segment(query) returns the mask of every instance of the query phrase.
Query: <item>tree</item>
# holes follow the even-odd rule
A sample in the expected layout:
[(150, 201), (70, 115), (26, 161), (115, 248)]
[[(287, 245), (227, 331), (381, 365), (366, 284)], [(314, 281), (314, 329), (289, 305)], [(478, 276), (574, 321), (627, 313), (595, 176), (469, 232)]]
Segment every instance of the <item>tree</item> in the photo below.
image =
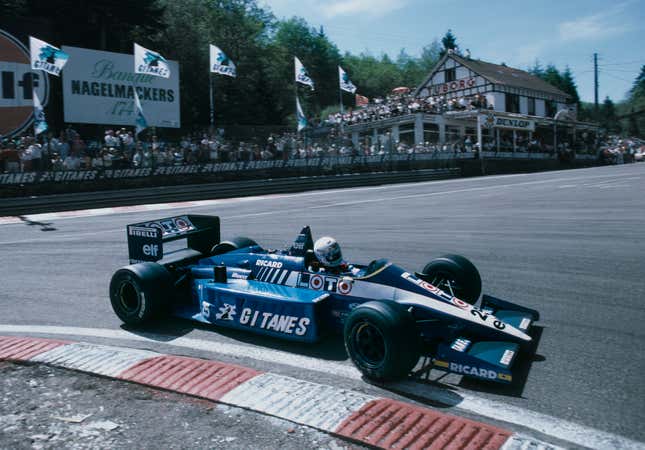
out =
[(433, 69), (439, 60), (441, 56), (441, 45), (437, 39), (434, 39), (431, 43), (423, 47), (419, 61), (419, 65), (421, 69), (424, 73), (426, 75)]
[(443, 47), (440, 53), (440, 57), (443, 57), (449, 50), (453, 50), (455, 52), (459, 54), (459, 47), (457, 43), (457, 37), (453, 34), (451, 29), (449, 29), (441, 40)]
[(573, 103), (580, 105), (580, 100), (575, 81), (572, 73), (568, 65), (565, 69), (561, 76), (561, 83), (560, 88), (571, 97)]
[(536, 59), (532, 67), (529, 68), (528, 71), (531, 74), (538, 77), (543, 78), (545, 73), (543, 68), (538, 59)]
[(536, 60), (533, 66), (527, 71), (531, 74), (537, 76), (550, 84), (556, 87), (571, 97), (571, 102), (579, 106), (580, 108), (580, 100), (573, 74), (567, 65), (565, 69), (562, 73), (552, 64), (547, 65), (546, 69), (543, 69), (538, 60)]
[(631, 98), (638, 97), (645, 97), (645, 65), (643, 65), (638, 76), (636, 78), (633, 83), (633, 85), (629, 92)]
[(132, 33), (137, 29), (151, 35), (156, 34), (162, 27), (162, 20), (164, 13), (164, 9), (157, 0), (140, 0), (129, 2), (125, 5), (115, 5), (114, 0), (94, 0), (90, 1), (76, 0), (50, 0), (46, 1), (32, 0), (2, 0), (9, 9), (18, 12), (22, 17), (47, 19), (53, 26), (59, 40), (65, 44), (95, 48), (103, 50), (120, 51), (132, 51)]
[(616, 111), (615, 106), (612, 100), (607, 96), (603, 102), (600, 113), (600, 125), (607, 130), (608, 133), (616, 133), (620, 132), (621, 127), (616, 116)]

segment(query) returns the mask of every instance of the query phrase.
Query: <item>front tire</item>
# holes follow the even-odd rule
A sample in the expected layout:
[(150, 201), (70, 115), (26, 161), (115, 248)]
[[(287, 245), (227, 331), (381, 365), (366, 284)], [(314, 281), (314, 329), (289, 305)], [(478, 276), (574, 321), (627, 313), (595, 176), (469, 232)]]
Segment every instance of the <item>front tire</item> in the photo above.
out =
[(172, 299), (174, 288), (172, 276), (164, 266), (151, 262), (145, 262), (137, 264), (126, 266), (116, 271), (112, 277), (109, 290), (112, 308), (117, 315), (125, 324), (134, 326), (144, 324), (161, 315), (166, 311)]
[(482, 284), (480, 275), (474, 264), (469, 260), (461, 255), (447, 254), (431, 261), (424, 268), (420, 276), (424, 280), (462, 300), (470, 304), (475, 304), (481, 294)]
[(405, 377), (414, 367), (419, 357), (419, 337), (413, 317), (404, 307), (394, 302), (370, 301), (356, 307), (348, 316), (344, 328), (344, 338), (346, 350), (352, 361), (365, 377), (379, 381), (393, 380)]

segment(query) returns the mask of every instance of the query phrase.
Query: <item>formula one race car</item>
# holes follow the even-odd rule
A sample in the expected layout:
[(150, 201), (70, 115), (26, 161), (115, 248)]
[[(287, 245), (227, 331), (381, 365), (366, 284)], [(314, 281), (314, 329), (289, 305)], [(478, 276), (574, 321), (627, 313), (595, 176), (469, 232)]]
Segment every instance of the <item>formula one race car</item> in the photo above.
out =
[[(481, 289), (480, 275), (474, 265), (461, 255), (447, 255), (429, 262), (420, 273), (412, 273), (384, 259), (377, 259), (366, 265), (343, 265), (335, 269), (322, 267), (313, 252), (313, 240), (309, 226), (304, 227), (291, 247), (285, 250), (266, 250), (251, 239), (242, 237), (220, 242), (220, 225), (218, 216), (185, 215), (127, 226), (130, 265), (115, 271), (110, 284), (110, 300), (115, 313), (125, 324), (138, 325), (167, 314), (225, 327), (296, 341), (315, 342), (327, 331), (343, 332), (346, 350), (355, 365), (367, 378), (390, 381), (410, 374), (422, 355), (435, 368), (480, 379), (508, 383), (514, 378), (511, 369), (519, 351), (529, 351), (531, 339), (527, 331), (539, 317), (539, 312), (484, 294), (478, 307), (472, 306), (479, 300)], [(187, 247), (171, 252), (164, 251), (165, 242), (186, 238)]]

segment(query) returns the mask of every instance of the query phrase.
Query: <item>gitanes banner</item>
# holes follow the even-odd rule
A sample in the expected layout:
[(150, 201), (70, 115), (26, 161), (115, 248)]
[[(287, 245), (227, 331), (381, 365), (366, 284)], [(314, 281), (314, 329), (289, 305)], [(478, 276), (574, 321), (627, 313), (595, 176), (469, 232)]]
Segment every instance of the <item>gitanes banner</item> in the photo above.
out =
[(70, 123), (81, 123), (135, 126), (136, 114), (134, 92), (136, 88), (148, 126), (179, 128), (180, 124), (179, 69), (177, 61), (167, 61), (172, 74), (168, 79), (146, 74), (135, 74), (133, 68), (133, 55), (93, 50), (67, 46), (63, 46), (63, 51), (69, 55), (69, 61), (62, 72), (64, 104), (64, 121)]
[[(117, 179), (151, 177), (184, 176), (224, 173), (234, 173), (239, 176), (243, 172), (263, 171), (270, 170), (281, 171), (291, 169), (312, 169), (317, 172), (346, 167), (361, 168), (382, 168), (384, 163), (426, 161), (440, 159), (448, 159), (456, 157), (453, 153), (438, 154), (428, 153), (413, 154), (360, 156), (313, 157), (305, 159), (277, 160), (262, 160), (214, 163), (161, 166), (146, 168), (101, 169), (56, 171), (9, 173), (0, 174), (0, 185), (17, 185), (53, 182), (76, 182)], [(467, 156), (472, 159), (472, 154)]]

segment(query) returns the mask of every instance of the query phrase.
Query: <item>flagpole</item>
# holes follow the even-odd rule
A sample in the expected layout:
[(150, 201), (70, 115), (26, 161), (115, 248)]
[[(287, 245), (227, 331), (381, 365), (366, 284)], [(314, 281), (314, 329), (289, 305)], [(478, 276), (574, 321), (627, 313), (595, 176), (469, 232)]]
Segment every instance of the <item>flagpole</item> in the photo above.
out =
[(343, 107), (342, 88), (341, 90), (340, 79), (339, 81), (339, 95), (340, 115), (341, 113), (340, 121), (340, 125), (341, 135), (344, 134), (343, 117), (344, 112)]
[[(31, 80), (32, 102), (32, 113), (34, 116), (34, 125), (33, 129), (35, 142), (37, 140), (37, 136), (36, 129), (37, 118), (34, 112), (35, 111), (34, 96), (35, 89), (34, 82), (36, 73), (32, 70), (30, 71), (31, 75)], [(44, 112), (44, 108), (41, 103), (41, 106)], [(31, 54), (30, 57), (31, 59)]]
[[(298, 79), (294, 80), (294, 90), (295, 98), (296, 118), (296, 126), (298, 139), (300, 136), (300, 131), (298, 121), (298, 114), (299, 116), (298, 107), (298, 99), (297, 84), (298, 84), (297, 80)], [(295, 65), (295, 60), (294, 63)]]
[(209, 70), (209, 87), (210, 109), (210, 121), (211, 133), (215, 132), (214, 131), (214, 100), (213, 79), (212, 74)]

